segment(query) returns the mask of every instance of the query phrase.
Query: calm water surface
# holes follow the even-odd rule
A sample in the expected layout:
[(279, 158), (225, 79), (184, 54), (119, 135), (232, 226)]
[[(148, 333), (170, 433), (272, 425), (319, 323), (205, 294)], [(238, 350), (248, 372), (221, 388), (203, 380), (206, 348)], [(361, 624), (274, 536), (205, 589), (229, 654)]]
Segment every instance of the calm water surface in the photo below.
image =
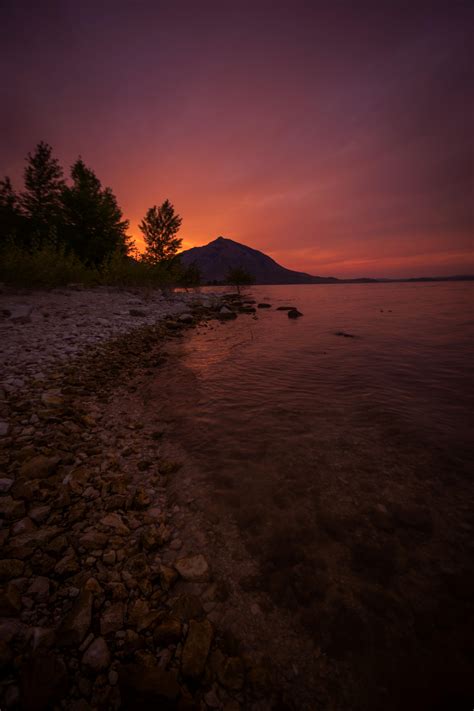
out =
[[(436, 702), (452, 704), (454, 689), (465, 690), (469, 641), (465, 639), (472, 613), (469, 590), (472, 583), (472, 442), (474, 322), (472, 282), (325, 286), (313, 285), (254, 287), (248, 295), (273, 307), (257, 310), (256, 318), (242, 314), (236, 321), (210, 324), (186, 335), (168, 371), (168, 394), (176, 435), (195, 465), (205, 506), (223, 519), (233, 518), (250, 555), (258, 561), (262, 575), (252, 583), (282, 609), (290, 610), (297, 625), (323, 649), (348, 684), (333, 683), (342, 695), (330, 708), (435, 708)], [(305, 316), (293, 321), (275, 307), (295, 305)], [(342, 330), (354, 338), (335, 335)]]

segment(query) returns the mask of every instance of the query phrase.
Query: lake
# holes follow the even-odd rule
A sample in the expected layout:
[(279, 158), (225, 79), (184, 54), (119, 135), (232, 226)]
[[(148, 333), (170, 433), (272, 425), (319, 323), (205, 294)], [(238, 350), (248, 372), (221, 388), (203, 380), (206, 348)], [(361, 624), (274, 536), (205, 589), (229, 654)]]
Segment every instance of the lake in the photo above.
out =
[[(272, 306), (233, 321), (200, 326), (172, 348), (164, 373), (166, 402), (156, 406), (166, 412), (171, 435), (193, 466), (182, 475), (180, 486), (189, 487), (223, 544), (213, 555), (231, 561), (235, 549), (234, 568), (223, 565), (232, 587), (259, 604), (264, 619), (278, 613), (295, 635), (283, 643), (305, 671), (287, 679), (295, 708), (373, 709), (452, 708), (472, 697), (468, 658), (472, 652), (473, 512), (472, 464), (473, 460), (474, 340), (473, 283), (460, 282), (280, 286), (248, 288), (244, 296)], [(259, 638), (277, 664), (285, 665), (282, 652), (263, 631)], [(278, 306), (296, 306), (304, 315), (292, 321)], [(245, 572), (240, 545), (254, 564), (253, 573)]]

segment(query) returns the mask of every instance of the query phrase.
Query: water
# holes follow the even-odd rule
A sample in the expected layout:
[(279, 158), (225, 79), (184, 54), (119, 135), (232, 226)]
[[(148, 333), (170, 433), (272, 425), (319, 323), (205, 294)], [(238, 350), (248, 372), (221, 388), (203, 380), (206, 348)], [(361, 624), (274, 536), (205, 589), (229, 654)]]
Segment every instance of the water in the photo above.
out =
[[(253, 287), (250, 297), (272, 304), (272, 309), (257, 309), (256, 319), (243, 314), (235, 321), (198, 329), (186, 338), (173, 357), (167, 384), (174, 431), (193, 463), (204, 505), (223, 521), (231, 519), (260, 573), (250, 584), (286, 615), (289, 610), (301, 635), (306, 635), (329, 659), (335, 680), (344, 668), (345, 683), (324, 702), (335, 708), (391, 708), (425, 708), (469, 694), (465, 621), (471, 619), (471, 601), (458, 588), (470, 589), (472, 546), (472, 442), (474, 322), (473, 305), (474, 285), (470, 283), (389, 284)], [(294, 304), (305, 316), (293, 321), (275, 307)], [(312, 690), (300, 689), (309, 709)], [(342, 331), (355, 337), (335, 335)]]

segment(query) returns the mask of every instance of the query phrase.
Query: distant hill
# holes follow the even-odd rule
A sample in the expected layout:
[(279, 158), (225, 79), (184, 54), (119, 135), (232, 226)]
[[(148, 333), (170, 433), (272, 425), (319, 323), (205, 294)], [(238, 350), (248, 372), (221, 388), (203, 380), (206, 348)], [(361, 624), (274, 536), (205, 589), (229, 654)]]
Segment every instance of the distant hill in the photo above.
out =
[(254, 277), (256, 284), (287, 284), (310, 283), (331, 283), (338, 282), (337, 278), (313, 276), (309, 274), (284, 268), (271, 258), (260, 251), (221, 236), (204, 246), (192, 248), (181, 253), (181, 260), (185, 267), (195, 262), (201, 273), (203, 283), (224, 282), (230, 268), (241, 267)]

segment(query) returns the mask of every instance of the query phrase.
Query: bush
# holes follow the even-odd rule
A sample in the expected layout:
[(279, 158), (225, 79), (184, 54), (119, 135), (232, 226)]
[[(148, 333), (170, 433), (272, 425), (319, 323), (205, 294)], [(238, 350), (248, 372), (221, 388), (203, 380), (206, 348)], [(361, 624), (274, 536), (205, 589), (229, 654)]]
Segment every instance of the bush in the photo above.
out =
[(73, 282), (91, 285), (98, 282), (98, 274), (96, 270), (89, 269), (72, 253), (68, 253), (62, 249), (57, 249), (51, 246), (44, 246), (40, 249), (32, 252), (10, 244), (4, 248), (0, 254), (0, 280), (10, 285), (28, 287), (45, 287), (62, 286)]

